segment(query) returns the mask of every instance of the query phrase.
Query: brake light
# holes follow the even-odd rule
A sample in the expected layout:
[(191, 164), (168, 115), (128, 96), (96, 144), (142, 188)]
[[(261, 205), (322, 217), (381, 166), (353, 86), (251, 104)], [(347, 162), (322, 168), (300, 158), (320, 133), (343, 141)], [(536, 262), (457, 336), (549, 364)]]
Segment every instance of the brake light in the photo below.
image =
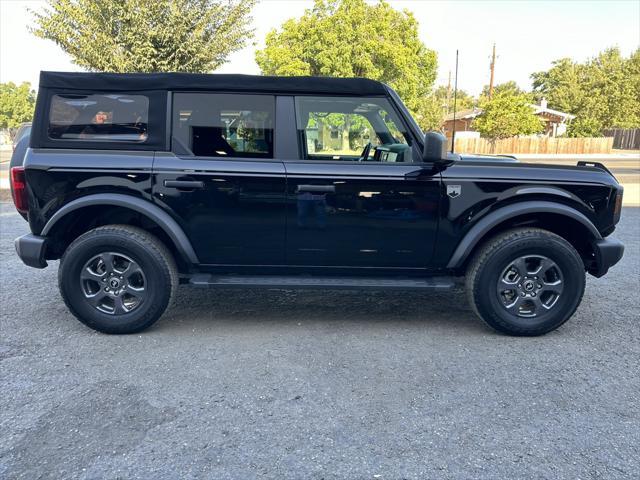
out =
[(19, 213), (26, 214), (28, 211), (28, 198), (26, 186), (24, 167), (12, 167), (10, 171), (10, 176), (12, 195), (14, 204)]
[(620, 188), (617, 193), (616, 195), (614, 207), (614, 217), (613, 221), (616, 225), (620, 220), (623, 202), (623, 190), (624, 189)]

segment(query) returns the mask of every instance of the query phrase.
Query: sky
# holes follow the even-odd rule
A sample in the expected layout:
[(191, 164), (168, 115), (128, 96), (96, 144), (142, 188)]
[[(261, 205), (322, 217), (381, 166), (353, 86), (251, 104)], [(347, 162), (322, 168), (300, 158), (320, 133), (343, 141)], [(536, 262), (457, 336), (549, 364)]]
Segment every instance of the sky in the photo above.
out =
[[(435, 85), (446, 85), (449, 71), (455, 69), (455, 51), (460, 50), (458, 87), (476, 96), (489, 81), (489, 67), (492, 44), (496, 44), (497, 56), (495, 74), (495, 84), (515, 80), (522, 89), (531, 89), (530, 73), (550, 68), (552, 61), (566, 56), (582, 62), (608, 47), (618, 46), (626, 56), (640, 46), (640, 0), (603, 0), (599, 1), (573, 0), (519, 0), (486, 1), (388, 0), (394, 8), (411, 10), (420, 23), (420, 39), (438, 54), (438, 74)], [(34, 24), (29, 10), (41, 10), (46, 4), (43, 0), (0, 0), (0, 82), (29, 82), (37, 88), (39, 70), (80, 71), (62, 50), (52, 42), (36, 38), (27, 29)], [(229, 62), (216, 71), (222, 73), (260, 74), (254, 59), (255, 50), (263, 46), (266, 33), (290, 18), (301, 16), (314, 2), (305, 0), (262, 0), (253, 11), (255, 38), (249, 46), (231, 55)]]

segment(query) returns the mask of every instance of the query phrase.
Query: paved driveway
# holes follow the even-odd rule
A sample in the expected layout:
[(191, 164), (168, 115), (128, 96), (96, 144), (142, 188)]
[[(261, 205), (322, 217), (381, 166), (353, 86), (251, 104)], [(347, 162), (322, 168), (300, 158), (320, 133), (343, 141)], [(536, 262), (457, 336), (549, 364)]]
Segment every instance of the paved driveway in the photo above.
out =
[(57, 292), (55, 264), (41, 272), (22, 266), (13, 253), (12, 238), (26, 231), (26, 224), (5, 204), (1, 209), (0, 276), (1, 313), (0, 478), (165, 479), (185, 478), (246, 479), (256, 478), (299, 479), (549, 478), (554, 479), (638, 478), (640, 468), (640, 322), (637, 297), (640, 284), (640, 209), (626, 208), (617, 235), (628, 245), (624, 261), (601, 280), (589, 278), (585, 299), (574, 318), (562, 328), (542, 338), (510, 338), (495, 334), (472, 316), (462, 292), (426, 295), (397, 293), (181, 290), (176, 304), (154, 328), (141, 335), (108, 337), (85, 328), (66, 311)]

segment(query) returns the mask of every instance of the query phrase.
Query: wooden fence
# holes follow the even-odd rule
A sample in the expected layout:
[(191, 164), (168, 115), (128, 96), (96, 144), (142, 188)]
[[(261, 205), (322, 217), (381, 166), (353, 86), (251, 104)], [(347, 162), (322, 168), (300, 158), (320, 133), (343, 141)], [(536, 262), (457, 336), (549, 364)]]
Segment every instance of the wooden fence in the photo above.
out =
[(489, 140), (482, 138), (455, 138), (455, 152), (460, 153), (495, 154), (588, 154), (592, 153), (599, 154), (611, 153), (613, 145), (613, 137), (585, 138), (527, 137), (514, 137), (495, 141), (493, 145)]
[(626, 149), (630, 150), (635, 149), (640, 149), (640, 129), (622, 129), (619, 128), (615, 129), (609, 129), (604, 131), (604, 135), (608, 137), (613, 137), (613, 148), (618, 149)]

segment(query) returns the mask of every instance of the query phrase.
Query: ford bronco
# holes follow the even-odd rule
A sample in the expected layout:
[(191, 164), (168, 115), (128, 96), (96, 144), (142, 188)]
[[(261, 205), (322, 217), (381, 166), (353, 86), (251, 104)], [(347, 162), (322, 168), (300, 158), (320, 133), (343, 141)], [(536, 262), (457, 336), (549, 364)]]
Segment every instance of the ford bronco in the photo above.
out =
[(481, 157), (447, 153), (445, 137), (435, 132), (423, 134), (395, 92), (385, 84), (366, 79), (185, 74), (42, 73), (31, 134), (12, 162), (11, 185), (15, 205), (32, 232), (15, 240), (17, 253), (27, 266), (45, 268), (48, 260), (59, 259), (59, 288), (66, 305), (81, 322), (104, 333), (132, 333), (148, 328), (164, 313), (179, 283), (222, 288), (297, 288), (398, 289), (410, 299), (426, 290), (453, 288), (457, 277), (465, 277), (470, 304), (476, 314), (494, 329), (512, 335), (543, 335), (569, 320), (580, 303), (585, 289), (585, 271), (599, 278), (623, 256), (623, 244), (609, 236), (620, 219), (623, 189), (603, 165), (580, 162), (575, 166), (532, 165), (497, 156)]

